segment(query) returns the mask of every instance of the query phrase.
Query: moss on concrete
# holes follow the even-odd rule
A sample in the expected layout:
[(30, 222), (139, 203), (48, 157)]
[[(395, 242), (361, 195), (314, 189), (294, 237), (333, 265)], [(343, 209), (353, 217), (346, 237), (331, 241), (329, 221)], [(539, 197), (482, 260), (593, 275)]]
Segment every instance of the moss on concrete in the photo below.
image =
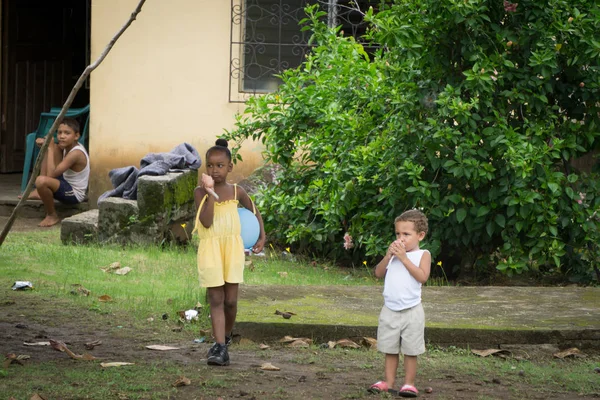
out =
[[(600, 288), (478, 287), (424, 287), (423, 292), (423, 304), (426, 316), (426, 333), (428, 340), (435, 344), (454, 345), (469, 345), (528, 344), (551, 343), (561, 346), (575, 345), (600, 350)], [(365, 334), (373, 334), (377, 330), (378, 316), (383, 302), (381, 286), (255, 286), (241, 285), (238, 320), (240, 329), (249, 336), (274, 338), (286, 335), (324, 338), (328, 334), (330, 339)], [(288, 320), (274, 314), (276, 310), (297, 313)]]

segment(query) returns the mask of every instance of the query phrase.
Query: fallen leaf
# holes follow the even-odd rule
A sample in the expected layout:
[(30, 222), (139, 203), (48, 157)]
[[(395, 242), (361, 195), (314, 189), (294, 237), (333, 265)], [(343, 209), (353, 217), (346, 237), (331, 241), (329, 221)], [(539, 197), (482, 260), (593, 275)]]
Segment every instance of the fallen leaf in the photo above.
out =
[(3, 364), (3, 368), (6, 369), (13, 363), (18, 364), (22, 366), (24, 366), (23, 360), (26, 360), (32, 358), (28, 355), (17, 355), (13, 353), (8, 353), (10, 354), (6, 354), (6, 358)]
[(261, 370), (272, 371), (279, 371), (280, 369), (280, 368), (275, 366), (272, 364), (267, 362), (267, 363), (262, 364), (260, 368)]
[(30, 399), (31, 400), (47, 400), (47, 398), (43, 396), (38, 394), (39, 393), (34, 393)]
[(582, 353), (578, 348), (570, 348), (552, 355), (556, 358), (562, 359), (568, 357), (580, 358), (584, 358), (587, 357), (586, 354)]
[(360, 346), (356, 343), (353, 341), (349, 339), (340, 339), (342, 340), (338, 340), (335, 344), (335, 347), (346, 348), (360, 348)]
[(103, 296), (99, 296), (98, 300), (102, 302), (107, 302), (112, 301), (112, 297), (111, 297), (108, 295), (101, 295)]
[(144, 347), (148, 348), (146, 349), (162, 351), (175, 350), (180, 350), (178, 349), (180, 348), (176, 347), (161, 345), (149, 345)]
[(31, 342), (33, 343), (24, 342), (23, 345), (28, 346), (50, 346), (50, 342)]
[(259, 346), (259, 347), (261, 350), (265, 350), (270, 348), (270, 346), (262, 343)]
[(63, 342), (62, 341), (54, 340), (51, 339), (49, 342), (52, 348), (59, 351), (64, 352), (67, 348), (66, 344)]
[(120, 275), (125, 275), (132, 271), (132, 268), (128, 267), (124, 267), (119, 269), (118, 269), (114, 271), (115, 274)]
[(117, 269), (121, 268), (121, 266), (120, 262), (114, 262), (107, 267), (103, 268), (101, 266), (101, 270), (105, 272), (109, 272), (113, 270), (117, 270)]
[(512, 354), (510, 351), (501, 349), (492, 349), (480, 350), (472, 349), (471, 352), (482, 357), (486, 357), (492, 355), (504, 358), (511, 356)]
[(288, 276), (288, 272), (279, 272), (277, 273), (281, 276), (279, 277), (286, 278)]
[(50, 342), (51, 347), (58, 351), (63, 352), (65, 352), (70, 357), (74, 359), (81, 360), (89, 361), (97, 359), (95, 357), (89, 354), (85, 354), (81, 355), (74, 353), (70, 350), (68, 348), (64, 342), (56, 340), (51, 339)]
[(373, 338), (369, 337), (363, 337), (361, 343), (364, 347), (371, 349), (376, 349), (377, 347), (377, 340)]
[(286, 312), (282, 312), (278, 310), (276, 310), (275, 313), (275, 315), (280, 315), (285, 319), (290, 319), (292, 315), (292, 313)]
[(329, 341), (327, 344), (329, 348), (329, 349), (333, 349), (335, 347), (336, 343), (335, 341)]
[(182, 376), (174, 382), (172, 386), (176, 387), (187, 386), (191, 385), (191, 383), (190, 379), (186, 378), (187, 377)]
[(103, 341), (97, 340), (94, 341), (86, 343), (85, 344), (86, 349), (91, 350), (95, 347), (101, 345)]
[(301, 348), (305, 348), (310, 346), (310, 344), (303, 340), (298, 339), (300, 340), (296, 340), (288, 345), (290, 346), (288, 347)]
[(73, 290), (70, 292), (73, 294), (79, 294), (85, 296), (89, 296), (91, 293), (91, 291), (87, 289), (80, 284), (72, 284)]
[(110, 362), (106, 363), (101, 363), (100, 366), (104, 368), (113, 367), (117, 367), (130, 365), (134, 365), (134, 363), (124, 362)]
[(289, 336), (286, 335), (284, 338), (280, 339), (280, 343), (291, 343), (297, 340), (301, 340), (311, 344), (313, 343), (313, 340), (308, 338), (296, 338)]

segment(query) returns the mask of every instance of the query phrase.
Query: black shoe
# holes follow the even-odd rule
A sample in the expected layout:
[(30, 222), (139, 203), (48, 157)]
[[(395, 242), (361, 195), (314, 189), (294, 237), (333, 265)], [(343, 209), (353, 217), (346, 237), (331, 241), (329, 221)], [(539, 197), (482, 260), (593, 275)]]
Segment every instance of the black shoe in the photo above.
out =
[(230, 362), (227, 347), (225, 344), (216, 343), (214, 347), (213, 353), (209, 356), (207, 360), (207, 364), (210, 365), (224, 366), (229, 365)]
[(233, 335), (228, 336), (227, 334), (225, 337), (225, 344), (228, 348), (232, 343), (232, 337)]
[(218, 345), (219, 344), (215, 342), (210, 348), (207, 353), (207, 358), (208, 358), (215, 354), (215, 351)]

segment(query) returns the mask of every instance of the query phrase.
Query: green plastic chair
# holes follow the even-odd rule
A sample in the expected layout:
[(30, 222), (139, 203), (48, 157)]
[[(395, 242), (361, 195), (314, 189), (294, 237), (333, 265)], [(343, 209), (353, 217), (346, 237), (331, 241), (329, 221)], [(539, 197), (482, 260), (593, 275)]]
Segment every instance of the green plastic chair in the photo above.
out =
[[(44, 112), (40, 114), (40, 121), (37, 130), (27, 135), (26, 140), (26, 148), (21, 187), (21, 193), (26, 188), (33, 165), (39, 154), (39, 149), (35, 144), (36, 139), (45, 137), (60, 112), (61, 108), (57, 107), (53, 107), (49, 112)], [(79, 141), (87, 150), (88, 146), (89, 114), (90, 107), (88, 104), (85, 108), (72, 108), (67, 111), (65, 116), (75, 118), (80, 120), (85, 118), (85, 123)], [(56, 131), (52, 134), (56, 135)]]

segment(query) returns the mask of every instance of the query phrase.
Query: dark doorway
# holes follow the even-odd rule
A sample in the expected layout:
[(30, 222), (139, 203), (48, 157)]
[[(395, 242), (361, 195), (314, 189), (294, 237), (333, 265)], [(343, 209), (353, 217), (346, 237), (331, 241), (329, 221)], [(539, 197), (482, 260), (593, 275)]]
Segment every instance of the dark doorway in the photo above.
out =
[[(88, 58), (90, 23), (90, 0), (2, 0), (2, 42), (1, 89), (0, 169), (0, 173), (18, 172), (23, 170), (26, 135), (37, 128), (40, 113), (63, 105), (76, 81), (88, 63)], [(89, 89), (81, 88), (72, 106), (81, 107), (89, 104)]]

